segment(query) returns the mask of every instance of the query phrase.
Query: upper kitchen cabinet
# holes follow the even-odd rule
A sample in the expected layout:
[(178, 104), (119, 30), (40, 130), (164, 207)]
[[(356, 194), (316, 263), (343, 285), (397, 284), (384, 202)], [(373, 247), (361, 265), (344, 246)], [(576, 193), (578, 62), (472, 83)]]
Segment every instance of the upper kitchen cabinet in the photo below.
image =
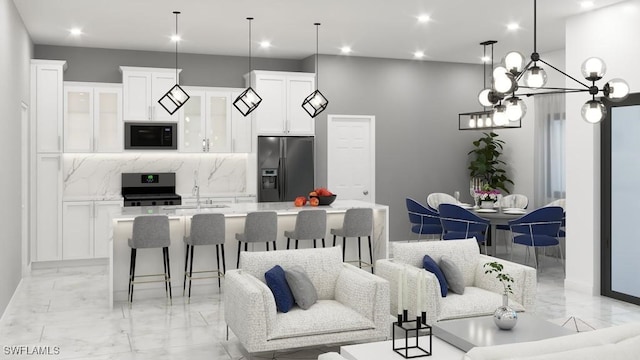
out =
[(120, 68), (123, 75), (123, 117), (125, 121), (143, 121), (147, 120), (168, 121), (178, 121), (177, 113), (170, 115), (157, 101), (168, 92), (177, 82), (176, 73), (176, 69), (160, 68), (128, 67), (122, 66)]
[(41, 153), (58, 153), (62, 151), (63, 114), (63, 72), (66, 68), (66, 61), (42, 60), (31, 60), (31, 118), (36, 130), (36, 152)]
[(314, 135), (315, 131), (314, 119), (307, 114), (302, 107), (303, 100), (315, 90), (315, 74), (311, 73), (254, 71), (250, 75), (256, 92), (263, 99), (257, 109), (253, 112), (258, 135)]
[(64, 87), (64, 152), (121, 152), (123, 147), (122, 98), (122, 89), (121, 84), (78, 83), (65, 82)]
[(190, 97), (181, 110), (181, 118), (182, 124), (179, 142), (181, 152), (251, 152), (251, 118), (246, 119), (232, 106), (233, 96), (240, 93), (240, 89), (183, 87)]

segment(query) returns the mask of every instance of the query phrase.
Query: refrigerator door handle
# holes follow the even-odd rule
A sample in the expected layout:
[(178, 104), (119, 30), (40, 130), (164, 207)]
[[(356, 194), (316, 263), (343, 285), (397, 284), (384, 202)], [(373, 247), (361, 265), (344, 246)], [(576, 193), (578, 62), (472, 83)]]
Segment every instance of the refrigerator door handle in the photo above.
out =
[(283, 175), (282, 170), (283, 172), (283, 167), (282, 158), (278, 158), (278, 173), (276, 183), (278, 194), (278, 201), (281, 201), (283, 197), (282, 189), (283, 179)]

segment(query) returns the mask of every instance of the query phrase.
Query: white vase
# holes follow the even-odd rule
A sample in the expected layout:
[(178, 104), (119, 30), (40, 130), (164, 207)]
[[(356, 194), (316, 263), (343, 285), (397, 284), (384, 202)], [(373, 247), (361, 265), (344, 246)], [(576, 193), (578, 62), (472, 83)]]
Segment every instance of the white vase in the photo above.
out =
[(488, 200), (484, 200), (480, 202), (480, 207), (484, 209), (493, 209), (494, 205), (494, 201)]
[(508, 294), (504, 293), (502, 298), (503, 302), (503, 305), (497, 308), (494, 313), (494, 322), (500, 329), (505, 330), (509, 330), (513, 328), (517, 323), (518, 318), (517, 316), (517, 312), (508, 306)]

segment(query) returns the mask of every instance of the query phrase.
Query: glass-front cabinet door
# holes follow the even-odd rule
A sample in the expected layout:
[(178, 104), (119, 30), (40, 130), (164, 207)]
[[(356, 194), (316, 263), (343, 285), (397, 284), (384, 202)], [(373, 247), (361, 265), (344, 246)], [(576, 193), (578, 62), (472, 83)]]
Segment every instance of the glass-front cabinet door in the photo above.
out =
[(205, 109), (204, 104), (205, 92), (186, 89), (186, 90), (190, 97), (188, 101), (183, 105), (182, 112), (182, 126), (180, 143), (182, 152), (202, 152), (206, 151), (205, 127)]
[(121, 152), (123, 149), (123, 132), (122, 109), (122, 91), (121, 87), (100, 87), (94, 89), (94, 124), (93, 128), (95, 140), (94, 147), (94, 152)]
[(231, 94), (228, 92), (207, 92), (207, 110), (206, 133), (208, 152), (231, 152), (231, 129), (230, 118)]
[(64, 91), (64, 152), (93, 152), (93, 88), (82, 86), (65, 86)]

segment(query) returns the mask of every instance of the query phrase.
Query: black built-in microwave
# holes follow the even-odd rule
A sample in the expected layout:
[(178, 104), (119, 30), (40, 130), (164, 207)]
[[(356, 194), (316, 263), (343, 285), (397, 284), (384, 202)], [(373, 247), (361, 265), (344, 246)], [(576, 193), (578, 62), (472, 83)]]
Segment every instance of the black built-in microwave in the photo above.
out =
[(125, 130), (124, 149), (139, 150), (166, 150), (177, 149), (177, 123), (161, 122), (125, 122)]

